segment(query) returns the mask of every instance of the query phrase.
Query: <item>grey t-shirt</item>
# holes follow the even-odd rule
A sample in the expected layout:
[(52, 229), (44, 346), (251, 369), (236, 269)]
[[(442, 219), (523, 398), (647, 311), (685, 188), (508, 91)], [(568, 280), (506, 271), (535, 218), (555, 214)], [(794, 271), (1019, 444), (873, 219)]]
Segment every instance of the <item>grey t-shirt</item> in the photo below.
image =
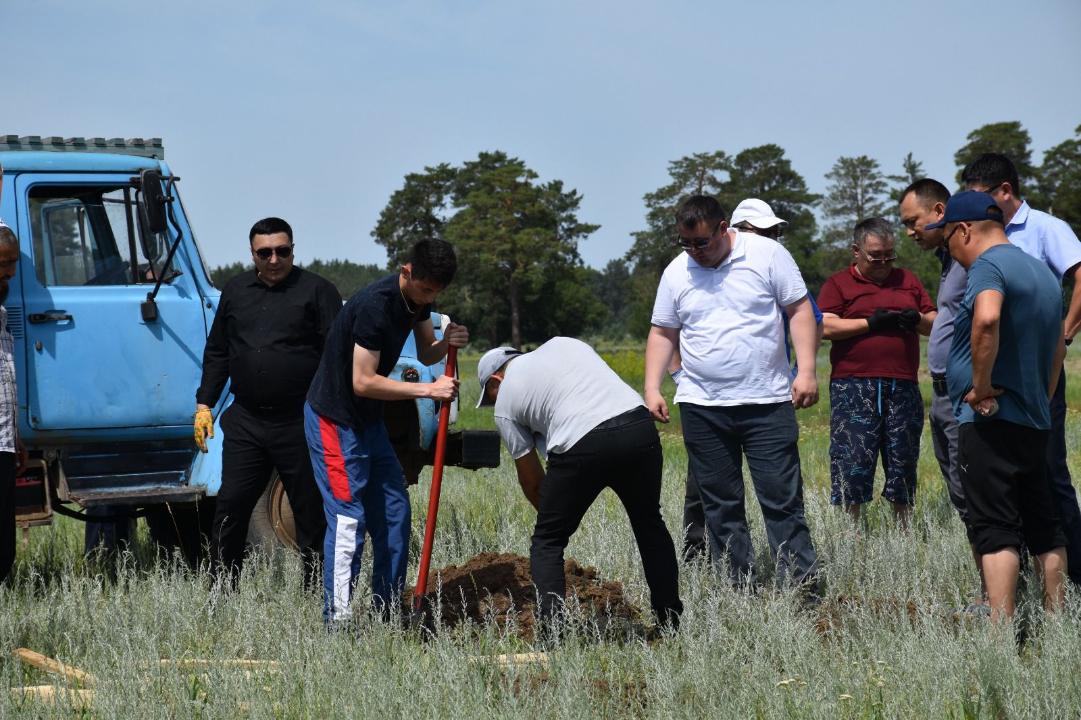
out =
[(542, 452), (563, 453), (570, 449), (591, 430), (600, 424), (644, 404), (640, 395), (624, 382), (589, 345), (573, 338), (555, 337), (531, 352), (516, 357), (507, 365), (494, 410), (496, 425), (509, 453), (517, 460), (536, 447)]
[(936, 302), (938, 313), (932, 327), (927, 350), (929, 371), (934, 375), (946, 375), (947, 362), (953, 342), (954, 320), (965, 294), (967, 279), (967, 274), (963, 266), (951, 257), (944, 248), (936, 251), (942, 263), (942, 270)]

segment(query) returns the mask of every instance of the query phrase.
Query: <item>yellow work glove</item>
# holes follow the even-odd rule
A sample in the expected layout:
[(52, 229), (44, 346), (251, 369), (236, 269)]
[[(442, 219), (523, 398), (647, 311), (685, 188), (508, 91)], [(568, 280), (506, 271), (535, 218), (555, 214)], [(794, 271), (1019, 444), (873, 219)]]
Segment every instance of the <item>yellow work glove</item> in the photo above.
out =
[(201, 408), (196, 411), (194, 418), (194, 439), (196, 444), (201, 451), (205, 453), (208, 451), (206, 444), (206, 438), (214, 438), (214, 421), (212, 413), (209, 408)]

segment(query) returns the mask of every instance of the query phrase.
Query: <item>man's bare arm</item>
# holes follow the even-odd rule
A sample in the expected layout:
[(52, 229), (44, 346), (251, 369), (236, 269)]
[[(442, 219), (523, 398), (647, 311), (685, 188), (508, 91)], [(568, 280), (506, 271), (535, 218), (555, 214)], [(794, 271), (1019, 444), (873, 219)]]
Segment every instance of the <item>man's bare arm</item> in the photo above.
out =
[(1049, 400), (1053, 396), (1059, 382), (1066, 354), (1065, 335), (1061, 332), (1055, 352), (1051, 368), (1048, 391)]
[(418, 358), (422, 364), (429, 366), (434, 364), (446, 356), (450, 346), (461, 348), (468, 344), (469, 336), (466, 326), (450, 322), (443, 330), (443, 339), (435, 340), (434, 330), (430, 318), (417, 323), (414, 329)]
[(810, 301), (806, 296), (800, 300), (785, 307), (788, 316), (792, 346), (796, 356), (797, 368), (797, 375), (792, 384), (792, 399), (795, 408), (805, 408), (814, 405), (818, 400), (818, 390), (816, 372), (816, 354), (818, 331)]
[(1072, 281), (1073, 290), (1069, 306), (1066, 315), (1064, 325), (1064, 333), (1066, 339), (1072, 340), (1081, 328), (1081, 281), (1081, 262), (1065, 272), (1065, 279)]
[(679, 329), (652, 325), (648, 336), (645, 354), (645, 375), (643, 395), (646, 405), (654, 419), (663, 422), (669, 422), (669, 414), (667, 405), (660, 391), (663, 380), (668, 370), (673, 353), (679, 342)]
[(994, 389), (991, 384), (992, 373), (999, 347), (999, 331), (1003, 298), (1003, 294), (996, 290), (984, 290), (976, 296), (973, 306), (971, 337), (972, 371), (972, 389), (964, 399), (975, 409), (979, 410), (978, 405), (983, 401), (1001, 394), (1001, 390)]
[(525, 496), (535, 509), (539, 510), (540, 494), (541, 485), (545, 477), (545, 472), (535, 448), (525, 455), (515, 460), (515, 464), (519, 483)]
[(870, 332), (868, 319), (844, 319), (833, 313), (823, 313), (822, 335), (826, 340), (843, 340)]
[(935, 310), (927, 313), (921, 313), (921, 318), (916, 329), (919, 334), (925, 336), (930, 336), (934, 321), (939, 311)]
[(411, 383), (396, 381), (378, 374), (378, 368), (380, 353), (354, 344), (352, 379), (353, 392), (358, 396), (378, 400), (403, 400), (421, 398), (430, 398), (440, 401), (453, 400), (457, 393), (458, 379), (441, 376), (433, 383)]

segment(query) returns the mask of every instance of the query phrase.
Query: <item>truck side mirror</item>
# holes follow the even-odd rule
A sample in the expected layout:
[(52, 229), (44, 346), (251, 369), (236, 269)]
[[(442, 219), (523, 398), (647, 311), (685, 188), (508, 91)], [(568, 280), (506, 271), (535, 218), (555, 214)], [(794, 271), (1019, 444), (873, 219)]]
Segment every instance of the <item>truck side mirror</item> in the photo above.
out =
[(144, 227), (152, 234), (162, 233), (167, 230), (166, 199), (162, 189), (162, 176), (157, 170), (143, 170), (140, 174), (140, 182), (142, 193), (142, 200), (140, 206)]

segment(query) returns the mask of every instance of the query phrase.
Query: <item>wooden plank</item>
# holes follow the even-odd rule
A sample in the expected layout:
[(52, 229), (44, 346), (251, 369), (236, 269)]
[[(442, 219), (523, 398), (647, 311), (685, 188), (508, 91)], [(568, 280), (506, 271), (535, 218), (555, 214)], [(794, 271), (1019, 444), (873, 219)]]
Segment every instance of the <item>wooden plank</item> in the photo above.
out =
[(22, 662), (51, 674), (62, 676), (70, 682), (74, 682), (84, 685), (90, 685), (94, 683), (94, 679), (92, 675), (82, 670), (26, 648), (17, 648), (14, 652), (14, 656)]
[(172, 667), (189, 670), (198, 669), (204, 669), (214, 666), (241, 668), (249, 670), (280, 670), (280, 665), (279, 661), (244, 659), (220, 659), (186, 658), (177, 659), (169, 658), (163, 658), (158, 662), (161, 667)]
[(94, 697), (94, 691), (85, 689), (60, 688), (50, 685), (28, 686), (20, 688), (13, 688), (9, 691), (13, 699), (17, 701), (33, 701), (63, 707), (69, 707), (79, 710), (90, 710)]

